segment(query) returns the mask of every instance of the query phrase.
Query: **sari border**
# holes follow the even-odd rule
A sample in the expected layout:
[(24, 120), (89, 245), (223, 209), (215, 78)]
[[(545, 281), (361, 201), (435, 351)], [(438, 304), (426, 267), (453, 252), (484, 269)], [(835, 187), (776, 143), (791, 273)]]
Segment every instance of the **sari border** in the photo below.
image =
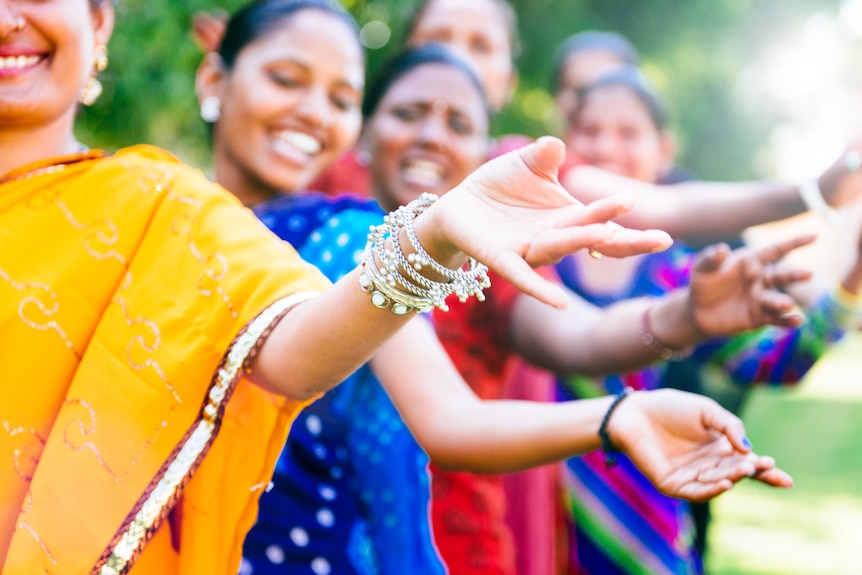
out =
[(89, 573), (93, 575), (124, 575), (128, 573), (149, 541), (177, 503), (183, 491), (217, 437), (227, 404), (238, 382), (247, 371), (262, 345), (278, 323), (293, 307), (318, 295), (317, 291), (305, 291), (292, 294), (277, 301), (262, 311), (237, 334), (215, 371), (198, 416), (168, 457), (142, 494)]

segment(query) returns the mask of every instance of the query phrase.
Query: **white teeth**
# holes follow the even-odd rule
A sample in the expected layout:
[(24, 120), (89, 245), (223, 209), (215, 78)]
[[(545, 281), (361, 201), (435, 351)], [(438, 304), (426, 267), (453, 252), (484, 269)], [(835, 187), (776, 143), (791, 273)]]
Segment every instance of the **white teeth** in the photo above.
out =
[(405, 163), (403, 172), (405, 179), (421, 185), (430, 186), (438, 185), (445, 176), (445, 169), (439, 163), (431, 161), (419, 159), (414, 159)]
[(303, 153), (311, 156), (320, 152), (322, 148), (321, 142), (317, 139), (307, 134), (300, 132), (287, 131), (279, 133), (277, 137), (281, 141), (291, 145)]
[(39, 62), (39, 56), (27, 56), (22, 55), (18, 56), (14, 56), (0, 57), (0, 70), (8, 70), (21, 69), (35, 65)]

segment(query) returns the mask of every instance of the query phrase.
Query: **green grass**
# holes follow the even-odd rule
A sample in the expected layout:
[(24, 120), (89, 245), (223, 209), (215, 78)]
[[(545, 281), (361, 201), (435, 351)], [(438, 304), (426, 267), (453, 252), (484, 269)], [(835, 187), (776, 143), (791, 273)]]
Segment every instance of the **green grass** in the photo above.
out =
[(710, 535), (710, 549), (707, 561), (708, 575), (862, 575), (862, 336), (854, 334), (820, 361), (799, 388), (792, 390), (760, 389), (755, 392), (743, 415), (750, 439), (758, 452), (774, 456), (778, 464), (794, 476), (795, 486), (789, 490), (776, 490), (748, 481), (740, 483), (729, 493), (716, 500), (713, 506), (714, 520)]

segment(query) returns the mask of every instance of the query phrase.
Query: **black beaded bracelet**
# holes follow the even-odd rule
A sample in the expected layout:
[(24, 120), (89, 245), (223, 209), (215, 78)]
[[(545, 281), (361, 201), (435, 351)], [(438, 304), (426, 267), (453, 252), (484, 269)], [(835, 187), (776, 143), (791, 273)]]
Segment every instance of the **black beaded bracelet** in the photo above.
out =
[(615, 398), (607, 410), (600, 425), (598, 433), (602, 444), (602, 450), (605, 455), (605, 463), (609, 468), (617, 464), (617, 456), (620, 452), (613, 444), (609, 434), (607, 428), (611, 415), (621, 402), (629, 395), (632, 390), (630, 387), (625, 387)]

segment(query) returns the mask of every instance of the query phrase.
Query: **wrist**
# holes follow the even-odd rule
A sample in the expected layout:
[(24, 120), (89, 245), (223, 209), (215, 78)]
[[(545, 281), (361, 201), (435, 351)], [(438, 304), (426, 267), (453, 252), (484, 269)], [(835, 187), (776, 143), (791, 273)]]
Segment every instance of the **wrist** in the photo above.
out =
[[(464, 265), (468, 258), (466, 254), (452, 243), (445, 233), (444, 222), (440, 221), (440, 209), (441, 199), (422, 213), (421, 217), (417, 217), (414, 222), (415, 234), (428, 254), (442, 265), (451, 269), (457, 269)], [(410, 245), (405, 241), (403, 245)]]
[(690, 353), (690, 347), (705, 338), (705, 334), (697, 323), (692, 304), (689, 290), (677, 290), (659, 299), (650, 301), (641, 314), (641, 341), (662, 359), (673, 361), (681, 359)]
[(862, 154), (855, 150), (852, 150), (847, 152), (831, 167), (818, 178), (814, 180), (816, 182), (823, 199), (831, 206), (836, 205), (836, 196), (841, 186), (843, 179), (853, 173), (859, 171), (862, 166)]
[(617, 413), (616, 420), (619, 420), (618, 409), (622, 402), (634, 391), (629, 387), (625, 387), (611, 400), (599, 427), (598, 434), (601, 441), (602, 450), (605, 456), (605, 462), (608, 467), (616, 465), (617, 461), (617, 455), (623, 453), (619, 437), (613, 437), (617, 434), (618, 426), (612, 424), (612, 420)]

